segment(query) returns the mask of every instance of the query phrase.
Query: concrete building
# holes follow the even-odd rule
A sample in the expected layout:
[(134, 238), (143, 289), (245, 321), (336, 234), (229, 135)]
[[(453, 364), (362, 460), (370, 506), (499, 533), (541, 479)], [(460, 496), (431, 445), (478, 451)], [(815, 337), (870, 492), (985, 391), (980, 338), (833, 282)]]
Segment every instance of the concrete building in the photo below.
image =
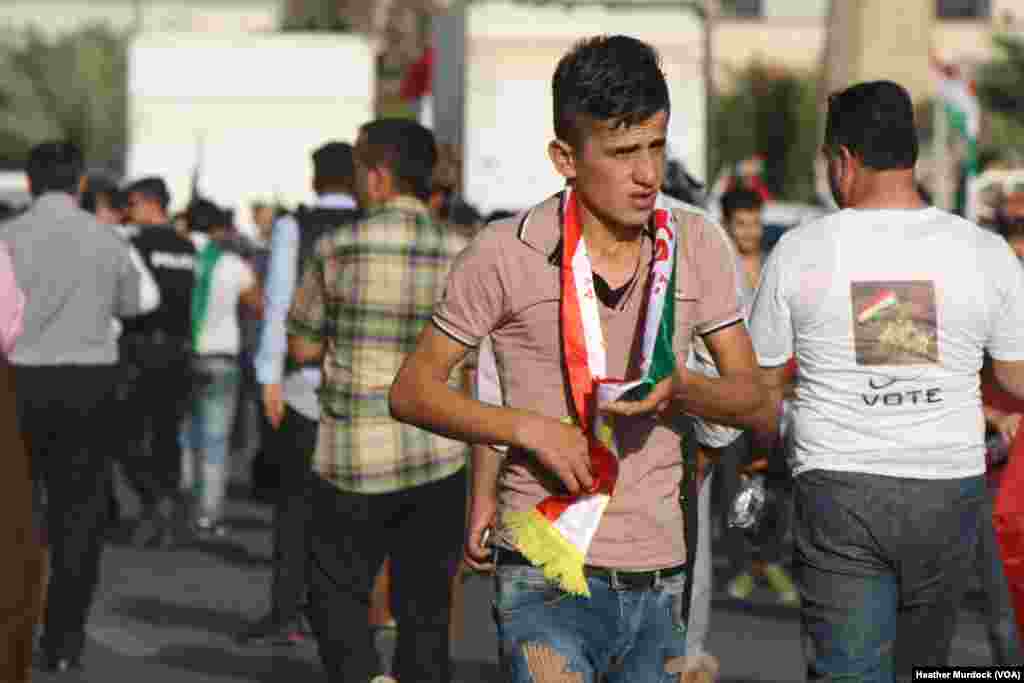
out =
[[(1024, 0), (903, 0), (899, 2), (866, 0), (836, 0), (835, 7), (843, 16), (835, 23), (844, 30), (840, 55), (832, 62), (846, 73), (845, 82), (885, 76), (902, 82), (919, 98), (933, 95), (934, 89), (927, 58), (930, 51), (945, 61), (969, 66), (993, 58), (991, 35), (995, 31), (1024, 31)], [(721, 14), (715, 29), (714, 44), (716, 71), (720, 83), (727, 86), (730, 74), (755, 60), (809, 72), (820, 70), (826, 42), (829, 6), (829, 0), (721, 0)]]
[(88, 24), (105, 23), (122, 30), (136, 29), (148, 32), (259, 32), (276, 30), (281, 24), (283, 16), (281, 0), (158, 0), (0, 0), (0, 26), (12, 29), (19, 29), (31, 26), (49, 33), (62, 33)]

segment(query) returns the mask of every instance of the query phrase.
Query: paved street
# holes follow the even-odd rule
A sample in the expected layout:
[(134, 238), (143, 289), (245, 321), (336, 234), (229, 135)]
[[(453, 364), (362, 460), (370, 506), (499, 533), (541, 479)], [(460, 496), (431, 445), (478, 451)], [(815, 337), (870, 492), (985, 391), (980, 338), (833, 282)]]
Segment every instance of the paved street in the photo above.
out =
[[(90, 682), (195, 683), (313, 683), (324, 680), (312, 645), (273, 651), (236, 648), (230, 636), (266, 610), (270, 551), (270, 507), (236, 499), (230, 505), (232, 533), (226, 540), (173, 551), (139, 551), (117, 541), (108, 547), (104, 560), (103, 583), (91, 623), (83, 679)], [(775, 605), (766, 589), (758, 589), (750, 603), (740, 603), (720, 594), (716, 599), (710, 650), (720, 658), (723, 668), (721, 680), (727, 683), (802, 681), (796, 611)], [(497, 681), (494, 628), (489, 615), (490, 583), (476, 576), (467, 582), (464, 637), (453, 646), (459, 683)], [(987, 664), (989, 655), (978, 616), (968, 600), (956, 640), (954, 661), (958, 664)], [(379, 648), (387, 655), (393, 643), (382, 636)], [(37, 673), (36, 682), (47, 683), (56, 678)]]

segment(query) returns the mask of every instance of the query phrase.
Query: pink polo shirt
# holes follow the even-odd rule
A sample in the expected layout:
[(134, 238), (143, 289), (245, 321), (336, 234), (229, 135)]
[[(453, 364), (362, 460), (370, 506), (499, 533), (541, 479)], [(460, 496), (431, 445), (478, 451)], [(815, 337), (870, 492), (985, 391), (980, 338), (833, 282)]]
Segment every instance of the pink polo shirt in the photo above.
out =
[[(459, 257), (449, 275), (446, 291), (435, 310), (434, 322), (440, 329), (467, 346), (476, 347), (485, 336), (490, 336), (506, 405), (563, 420), (571, 413), (560, 339), (560, 198), (556, 195), (522, 216), (488, 225)], [(643, 570), (674, 566), (686, 561), (682, 514), (678, 501), (682, 471), (680, 444), (681, 426), (669, 420), (647, 416), (618, 419), (616, 431), (622, 449), (619, 481), (587, 556), (588, 565)], [(684, 232), (677, 274), (675, 348), (680, 365), (685, 362), (692, 334), (704, 334), (741, 322), (743, 318), (735, 287), (735, 262), (725, 233), (698, 212), (678, 209), (674, 212)], [(638, 278), (614, 308), (600, 304), (600, 313), (606, 336), (609, 376), (629, 379), (639, 379), (640, 321), (652, 255), (651, 239), (644, 237)], [(506, 512), (528, 509), (558, 490), (558, 482), (525, 451), (510, 448), (499, 482), (499, 537), (510, 541), (500, 522)]]
[(9, 356), (14, 347), (17, 337), (21, 334), (24, 308), (26, 300), (24, 294), (17, 284), (10, 254), (8, 248), (5, 244), (0, 243), (0, 349), (5, 356)]

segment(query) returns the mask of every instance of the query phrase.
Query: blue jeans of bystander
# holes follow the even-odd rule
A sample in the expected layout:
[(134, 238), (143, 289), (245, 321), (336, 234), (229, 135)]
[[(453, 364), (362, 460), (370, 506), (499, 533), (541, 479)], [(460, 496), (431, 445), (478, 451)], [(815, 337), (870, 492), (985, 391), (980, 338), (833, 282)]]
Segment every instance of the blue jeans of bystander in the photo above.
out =
[(192, 460), (192, 484), (191, 489), (199, 517), (218, 523), (222, 518), (229, 473), (228, 460), (231, 433), (237, 408), (240, 377), (240, 369), (237, 360), (226, 356), (204, 356), (195, 360), (201, 384), (196, 390), (185, 424), (185, 442)]
[(911, 666), (947, 666), (958, 610), (974, 558), (985, 485), (983, 476), (946, 480), (925, 480), (817, 470), (799, 475), (795, 480), (794, 557), (796, 578), (800, 588), (808, 680), (871, 683), (910, 680)]

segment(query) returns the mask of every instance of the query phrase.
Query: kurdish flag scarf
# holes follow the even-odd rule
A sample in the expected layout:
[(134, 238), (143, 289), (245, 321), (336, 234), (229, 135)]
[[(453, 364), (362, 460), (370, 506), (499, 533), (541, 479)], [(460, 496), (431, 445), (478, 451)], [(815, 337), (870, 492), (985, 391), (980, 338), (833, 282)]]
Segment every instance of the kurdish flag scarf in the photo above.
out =
[(213, 274), (217, 263), (223, 252), (223, 248), (211, 239), (207, 243), (200, 253), (197, 260), (197, 272), (191, 300), (191, 323), (192, 345), (193, 350), (198, 353), (200, 340), (205, 324), (212, 288)]
[(562, 344), (576, 416), (588, 435), (591, 463), (595, 479), (593, 489), (575, 496), (555, 495), (547, 497), (531, 510), (506, 514), (505, 525), (520, 552), (535, 565), (543, 569), (546, 577), (571, 594), (590, 596), (584, 572), (585, 557), (614, 491), (618, 473), (618, 452), (610, 416), (599, 413), (596, 407), (620, 399), (639, 399), (675, 370), (673, 347), (677, 226), (671, 212), (659, 202), (653, 216), (655, 232), (654, 258), (646, 291), (647, 302), (641, 364), (642, 380), (628, 382), (607, 377), (606, 347), (602, 330), (591, 263), (583, 237), (577, 195), (569, 188), (563, 197), (562, 212), (561, 318)]

